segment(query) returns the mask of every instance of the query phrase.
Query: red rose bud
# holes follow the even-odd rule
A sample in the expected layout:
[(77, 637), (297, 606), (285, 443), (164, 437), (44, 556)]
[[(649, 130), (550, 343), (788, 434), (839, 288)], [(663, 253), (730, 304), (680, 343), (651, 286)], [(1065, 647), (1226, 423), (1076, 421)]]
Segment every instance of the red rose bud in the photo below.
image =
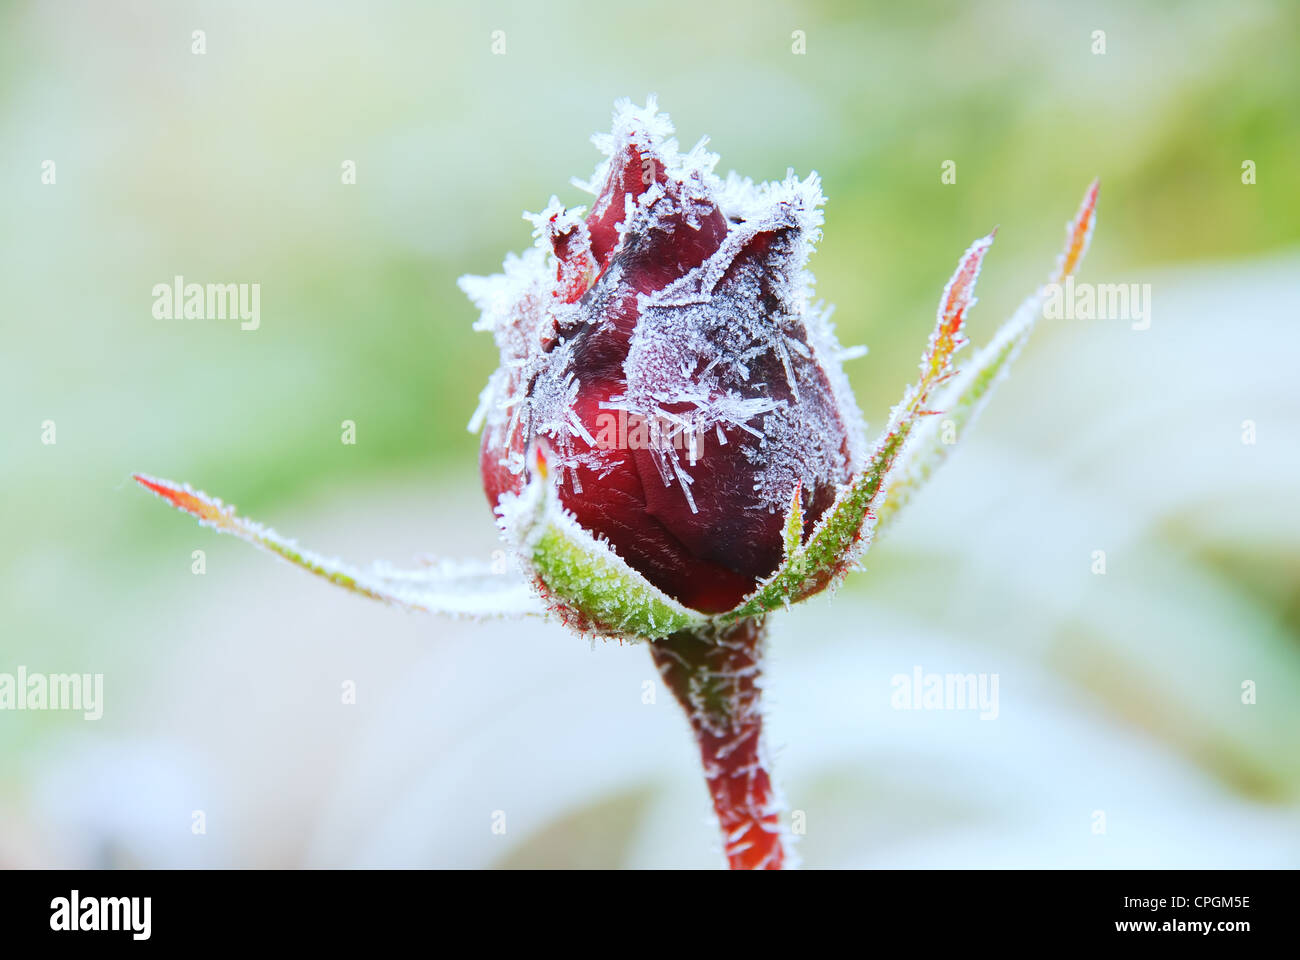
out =
[[(916, 384), (909, 386), (869, 453), (863, 451), (861, 419), (844, 376), (827, 311), (807, 305), (812, 279), (804, 267), (822, 223), (817, 176), (758, 185), (734, 176), (719, 181), (703, 144), (680, 155), (666, 116), (622, 102), (610, 136), (595, 139), (609, 157), (590, 182), (596, 200), (586, 217), (553, 201), (532, 220), (537, 244), (492, 278), (462, 277), (461, 286), (483, 311), (477, 328), (493, 331), (501, 357), (470, 427), (484, 426), (480, 462), (484, 486), (504, 533), (550, 610), (581, 631), (650, 640), (654, 663), (691, 724), (731, 868), (778, 869), (791, 861), (764, 745), (761, 702), (765, 615), (836, 583), (947, 454), (954, 436), (968, 428), (1028, 337), (1050, 291), (1041, 286), (960, 373), (953, 365), (991, 235), (970, 245), (944, 291)], [(137, 474), (138, 482), (216, 530), (240, 537), (348, 590), (412, 610), (463, 615), (520, 615), (539, 611), (494, 569), (359, 570), (312, 553), (190, 487)], [(1073, 273), (1086, 251), (1095, 219), (1098, 185), (1094, 182), (1067, 230), (1067, 244), (1048, 285), (1058, 285)], [(929, 414), (946, 411), (942, 428)]]
[[(509, 510), (507, 500), (522, 495), (543, 456), (563, 510), (648, 582), (684, 606), (710, 615), (735, 608), (783, 560), (783, 525), (795, 488), (801, 488), (805, 537), (850, 477), (862, 450), (860, 416), (838, 362), (841, 351), (823, 309), (808, 306), (812, 278), (804, 266), (820, 233), (822, 196), (817, 176), (758, 185), (732, 175), (724, 182), (712, 172), (718, 158), (699, 147), (681, 155), (666, 116), (620, 103), (612, 133), (595, 141), (608, 155), (588, 186), (596, 199), (585, 218), (555, 201), (533, 220), (536, 247), (506, 261), (504, 275), (462, 279), (462, 287), (483, 311), (477, 328), (493, 331), (503, 361), (485, 391), (474, 424), (484, 423), (480, 463), (486, 494), (507, 525), (522, 512)], [(561, 609), (572, 601), (549, 592)]]

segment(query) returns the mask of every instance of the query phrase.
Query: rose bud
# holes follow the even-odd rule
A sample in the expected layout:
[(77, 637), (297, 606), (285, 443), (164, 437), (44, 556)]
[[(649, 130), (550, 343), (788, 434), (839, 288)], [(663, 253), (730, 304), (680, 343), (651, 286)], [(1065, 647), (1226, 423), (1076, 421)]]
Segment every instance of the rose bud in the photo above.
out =
[(1099, 187), (1094, 181), (1067, 230), (1066, 246), (1049, 278), (960, 370), (955, 365), (991, 234), (970, 244), (944, 289), (919, 371), (868, 450), (826, 311), (807, 304), (812, 280), (804, 267), (820, 229), (822, 197), (816, 175), (756, 186), (733, 175), (720, 181), (703, 144), (679, 154), (667, 117), (619, 103), (611, 136), (595, 138), (608, 156), (587, 187), (596, 198), (589, 214), (552, 203), (532, 220), (537, 244), (491, 278), (461, 278), (502, 354), (470, 428), (484, 427), (479, 469), (504, 537), (545, 603), (540, 605), (507, 564), (435, 564), (404, 572), (383, 564), (365, 571), (307, 550), (190, 486), (137, 474), (140, 484), (219, 531), (238, 536), (343, 588), (402, 608), (460, 616), (525, 616), (553, 612), (578, 631), (649, 641), (653, 662), (692, 727), (730, 867), (771, 870), (791, 863), (789, 844), (763, 741), (762, 674), (767, 615), (839, 582), (963, 437), (1028, 339), (1049, 296), (1077, 269), (1092, 237)]
[[(812, 278), (804, 268), (822, 222), (820, 185), (815, 175), (756, 186), (733, 175), (724, 182), (712, 172), (718, 158), (702, 148), (679, 154), (667, 117), (623, 102), (616, 112), (613, 134), (595, 139), (608, 155), (588, 186), (596, 199), (586, 217), (553, 201), (533, 222), (537, 246), (506, 261), (504, 274), (461, 281), (483, 313), (477, 328), (494, 332), (503, 362), (484, 393), (476, 422), (484, 424), (480, 464), (486, 495), (508, 525), (532, 526), (538, 513), (509, 509), (542, 468), (549, 473), (559, 509), (658, 591), (692, 611), (713, 615), (733, 609), (781, 564), (784, 549), (783, 524), (797, 488), (803, 503), (803, 534), (809, 533), (852, 473), (862, 450), (860, 415), (839, 365), (840, 351), (824, 310), (808, 306)], [(541, 570), (542, 589), (563, 613), (598, 629), (605, 627), (578, 598), (563, 595)]]
[[(816, 176), (760, 185), (712, 173), (716, 159), (702, 145), (679, 154), (666, 117), (620, 103), (612, 135), (595, 139), (608, 156), (587, 187), (596, 198), (588, 215), (556, 201), (531, 219), (537, 244), (492, 278), (463, 277), (460, 285), (483, 312), (477, 328), (493, 331), (502, 358), (470, 427), (484, 426), (479, 469), (502, 530), (552, 612), (581, 631), (650, 640), (653, 662), (692, 726), (730, 867), (778, 869), (790, 858), (763, 742), (760, 694), (766, 615), (838, 582), (868, 547), (882, 517), (892, 516), (944, 457), (951, 441), (938, 438), (931, 414), (943, 409), (953, 433), (966, 429), (1032, 329), (1047, 288), (1041, 288), (960, 376), (954, 364), (991, 234), (970, 245), (944, 291), (916, 383), (908, 388), (869, 452), (864, 449), (860, 415), (838, 363), (842, 355), (825, 310), (808, 306), (812, 278), (804, 267), (820, 231), (822, 197)], [(1067, 231), (1067, 246), (1051, 282), (1072, 274), (1088, 244), (1097, 195), (1095, 183)]]

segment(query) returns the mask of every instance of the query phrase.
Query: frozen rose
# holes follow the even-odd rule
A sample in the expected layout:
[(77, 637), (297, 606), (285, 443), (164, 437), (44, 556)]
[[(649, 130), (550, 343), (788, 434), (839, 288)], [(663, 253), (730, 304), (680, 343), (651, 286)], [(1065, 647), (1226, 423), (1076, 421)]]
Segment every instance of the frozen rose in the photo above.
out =
[(992, 234), (970, 244), (943, 292), (919, 370), (868, 452), (825, 311), (808, 306), (811, 278), (803, 268), (820, 227), (821, 193), (815, 176), (756, 186), (733, 175), (721, 182), (703, 145), (680, 155), (665, 116), (619, 104), (612, 135), (596, 139), (608, 157), (588, 186), (596, 199), (588, 216), (553, 201), (534, 221), (537, 244), (494, 277), (461, 279), (500, 348), (501, 364), (483, 393), (474, 423), (484, 427), (480, 471), (504, 538), (542, 602), (503, 563), (459, 565), (441, 562), (405, 572), (380, 564), (367, 572), (313, 553), (190, 486), (139, 474), (139, 483), (216, 530), (240, 537), (347, 590), (408, 609), (462, 616), (515, 616), (552, 613), (583, 634), (646, 640), (663, 683), (683, 708), (693, 732), (731, 868), (776, 869), (792, 863), (786, 824), (764, 748), (761, 698), (766, 617), (842, 579), (965, 434), (1029, 337), (1051, 291), (1074, 274), (1088, 246), (1095, 220), (1099, 184), (1089, 186), (1047, 285), (1039, 287), (960, 372), (954, 364)]
[(611, 136), (596, 138), (608, 155), (588, 186), (596, 198), (586, 216), (553, 202), (533, 218), (537, 245), (492, 278), (466, 278), (461, 285), (484, 311), (479, 327), (494, 331), (503, 362), (483, 395), (481, 471), (489, 502), (524, 491), (540, 454), (554, 474), (561, 507), (649, 582), (687, 607), (709, 614), (731, 610), (780, 565), (783, 551), (782, 526), (796, 487), (801, 491), (805, 535), (813, 527), (852, 473), (862, 446), (859, 414), (839, 365), (840, 352), (825, 311), (809, 306), (811, 279), (804, 266), (820, 231), (822, 197), (816, 176), (758, 185), (733, 175), (724, 181), (712, 172), (717, 159), (701, 146), (680, 154), (666, 116), (620, 104)]

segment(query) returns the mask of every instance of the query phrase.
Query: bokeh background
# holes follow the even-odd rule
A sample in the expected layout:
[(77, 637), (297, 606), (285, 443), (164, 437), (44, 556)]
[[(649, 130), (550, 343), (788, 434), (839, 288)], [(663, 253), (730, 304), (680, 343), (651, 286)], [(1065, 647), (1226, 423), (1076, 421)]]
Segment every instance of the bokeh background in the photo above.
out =
[[(1295, 358), (1300, 352), (1300, 7), (1285, 0), (1224, 3), (246, 3), (0, 3), (0, 330), (0, 669), (105, 674), (105, 717), (0, 711), (0, 866), (718, 866), (722, 862), (688, 729), (641, 648), (578, 641), (553, 624), (457, 624), (404, 615), (341, 593), (167, 510), (128, 481), (137, 469), (194, 483), (318, 549), (357, 560), (489, 555), (496, 542), (465, 425), (496, 357), (455, 277), (492, 271), (530, 240), (520, 211), (587, 199), (568, 180), (590, 174), (614, 98), (657, 93), (687, 147), (706, 133), (728, 168), (762, 179), (818, 169), (829, 198), (824, 240), (811, 266), (845, 341), (871, 347), (848, 371), (873, 428), (912, 377), (943, 283), (969, 241), (1000, 224), (971, 323), (979, 343), (1047, 273), (1085, 184), (1101, 175), (1100, 223), (1081, 280), (1152, 284), (1151, 330), (1114, 320), (1045, 322), (975, 431), (840, 594), (775, 619), (769, 665), (769, 722), (786, 801), (806, 817), (800, 852), (806, 866), (1300, 866), (1300, 404)], [(236, 321), (154, 320), (151, 288), (179, 274), (195, 282), (261, 283), (262, 328), (242, 333)], [(1000, 675), (1000, 715), (890, 709), (891, 676), (923, 670)], [(340, 443), (342, 420), (356, 421), (357, 444)], [(944, 160), (956, 161), (957, 184), (939, 182)], [(206, 575), (191, 574), (193, 550), (206, 551)], [(57, 183), (41, 184), (43, 161), (56, 161)]]

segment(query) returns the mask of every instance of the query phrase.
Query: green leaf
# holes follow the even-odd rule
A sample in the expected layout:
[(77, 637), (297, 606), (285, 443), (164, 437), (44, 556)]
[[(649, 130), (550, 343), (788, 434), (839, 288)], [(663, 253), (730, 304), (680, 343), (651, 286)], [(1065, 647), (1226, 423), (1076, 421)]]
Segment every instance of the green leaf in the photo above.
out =
[(790, 507), (783, 527), (784, 556), (787, 560), (798, 550), (801, 545), (803, 533), (803, 512), (801, 504), (801, 482), (795, 484)]
[(366, 571), (309, 551), (265, 526), (235, 514), (235, 508), (188, 485), (136, 473), (135, 480), (173, 506), (196, 517), (202, 525), (239, 538), (352, 593), (412, 611), (476, 618), (514, 617), (544, 614), (545, 610), (526, 581), (515, 571), (508, 570), (503, 564), (438, 562), (419, 569), (403, 570), (380, 564)]

